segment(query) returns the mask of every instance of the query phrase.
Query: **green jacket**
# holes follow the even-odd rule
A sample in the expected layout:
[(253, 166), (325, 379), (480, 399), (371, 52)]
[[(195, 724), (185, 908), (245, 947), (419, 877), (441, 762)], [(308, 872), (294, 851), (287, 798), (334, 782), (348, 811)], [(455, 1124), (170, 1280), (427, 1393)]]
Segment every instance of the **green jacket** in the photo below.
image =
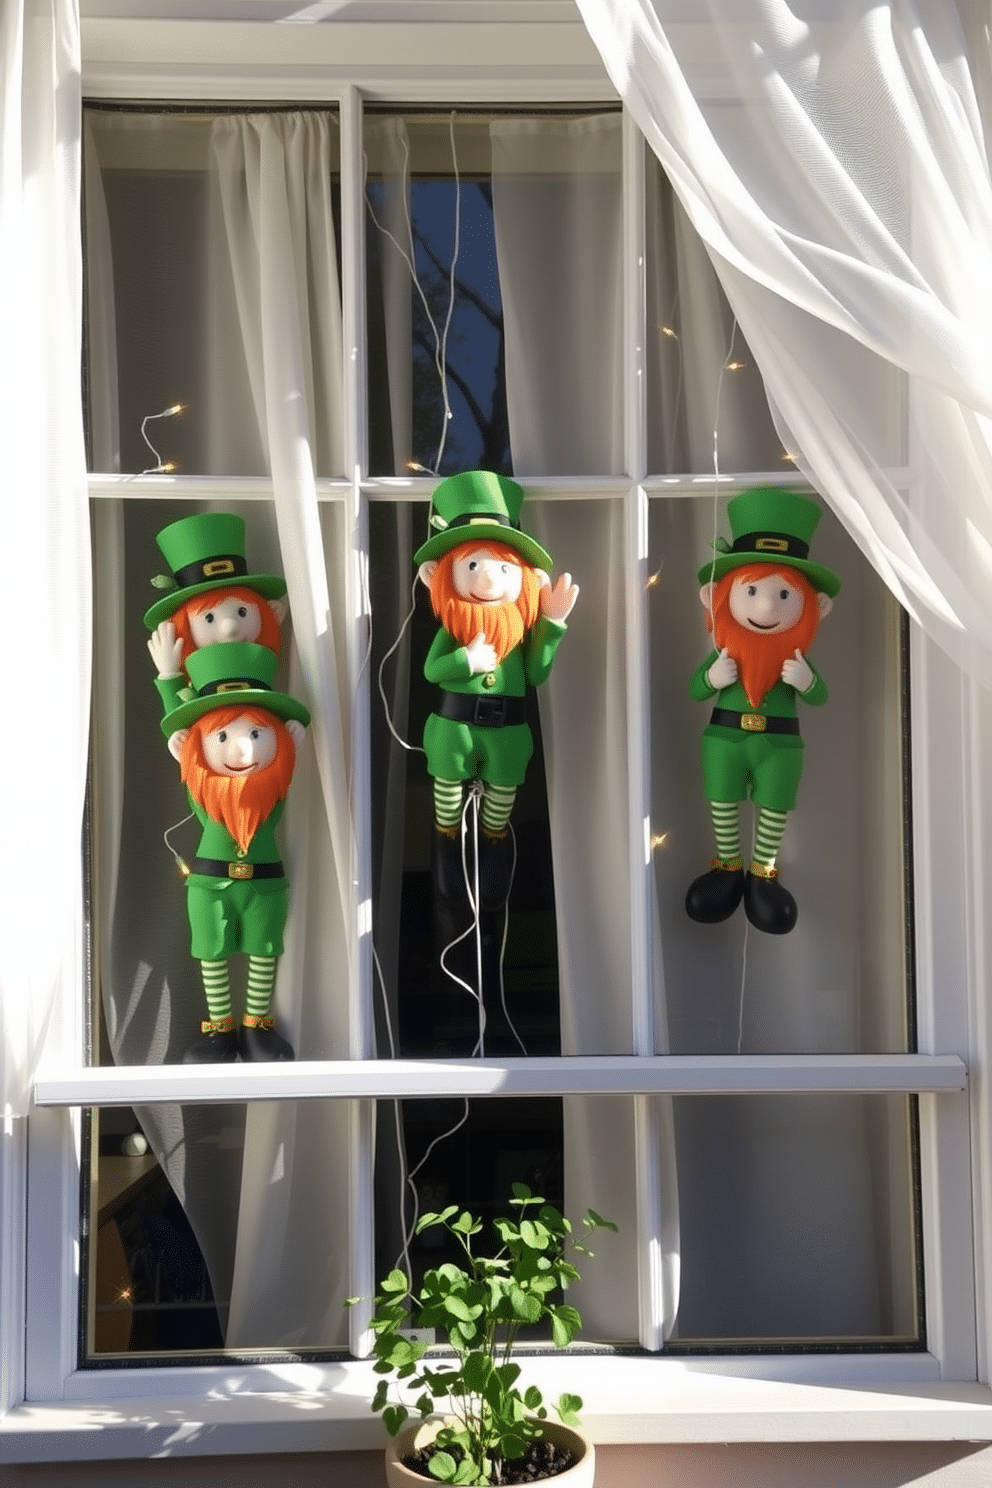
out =
[(465, 647), (442, 628), (436, 634), (424, 666), (425, 678), (446, 690), (457, 693), (524, 697), (527, 686), (538, 686), (548, 676), (557, 650), (566, 631), (564, 623), (541, 617), (520, 644), (506, 655), (493, 672), (471, 674)]
[(202, 833), (197, 850), (197, 857), (227, 861), (240, 861), (254, 863), (280, 862), (280, 854), (275, 837), (275, 829), (285, 809), (285, 800), (278, 801), (267, 818), (261, 822), (250, 842), (246, 853), (241, 853), (234, 839), (223, 824), (211, 817), (202, 806), (190, 797), (190, 805), (202, 827)]
[(718, 706), (740, 712), (758, 713), (774, 717), (797, 717), (796, 697), (813, 706), (819, 706), (826, 702), (828, 694), (827, 686), (808, 660), (813, 672), (813, 682), (805, 693), (798, 694), (792, 686), (781, 680), (777, 681), (755, 709), (748, 697), (740, 680), (718, 692), (707, 683), (706, 674), (720, 653), (714, 649), (693, 675), (689, 684), (690, 695), (696, 702), (716, 697)]

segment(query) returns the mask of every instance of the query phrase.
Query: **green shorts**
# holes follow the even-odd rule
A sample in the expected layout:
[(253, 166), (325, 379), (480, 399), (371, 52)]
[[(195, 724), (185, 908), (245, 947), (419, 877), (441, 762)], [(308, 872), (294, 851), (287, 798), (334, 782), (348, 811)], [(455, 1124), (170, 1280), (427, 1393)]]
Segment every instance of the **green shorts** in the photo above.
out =
[(427, 719), (423, 739), (428, 771), (432, 777), (448, 780), (480, 779), (493, 785), (518, 786), (523, 782), (533, 751), (533, 738), (528, 724), (522, 723), (494, 728), (447, 719), (433, 712)]
[(272, 957), (282, 955), (283, 935), (288, 909), (288, 884), (286, 879), (238, 880), (221, 879), (193, 873), (187, 881), (187, 907), (191, 930), (191, 955), (198, 960), (221, 960), (235, 953)]
[(782, 813), (794, 810), (803, 768), (803, 740), (797, 735), (776, 735), (744, 732), (710, 724), (704, 731), (701, 750), (705, 793), (708, 801), (741, 802), (749, 798), (758, 806)]

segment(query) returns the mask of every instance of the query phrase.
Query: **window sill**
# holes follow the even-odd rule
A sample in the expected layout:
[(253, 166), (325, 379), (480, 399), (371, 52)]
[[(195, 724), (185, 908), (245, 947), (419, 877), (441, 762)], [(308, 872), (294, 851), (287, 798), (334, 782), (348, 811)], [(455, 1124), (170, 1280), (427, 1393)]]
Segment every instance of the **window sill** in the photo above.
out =
[[(670, 1359), (577, 1357), (568, 1362), (568, 1386), (584, 1396), (583, 1424), (597, 1444), (921, 1441), (992, 1440), (992, 1391), (980, 1384), (940, 1382), (932, 1356), (862, 1356), (676, 1361)], [(0, 1463), (376, 1449), (385, 1443), (383, 1427), (368, 1411), (373, 1377), (367, 1362), (321, 1366), (268, 1366), (262, 1371), (274, 1389), (249, 1388), (244, 1368), (177, 1371), (107, 1371), (79, 1373), (67, 1381), (67, 1394), (101, 1393), (102, 1398), (19, 1405), (0, 1421)], [(527, 1362), (524, 1372), (553, 1398), (563, 1386), (560, 1356)], [(169, 1395), (181, 1379), (192, 1393)], [(789, 1370), (790, 1381), (771, 1377)], [(140, 1387), (141, 1398), (127, 1398)]]

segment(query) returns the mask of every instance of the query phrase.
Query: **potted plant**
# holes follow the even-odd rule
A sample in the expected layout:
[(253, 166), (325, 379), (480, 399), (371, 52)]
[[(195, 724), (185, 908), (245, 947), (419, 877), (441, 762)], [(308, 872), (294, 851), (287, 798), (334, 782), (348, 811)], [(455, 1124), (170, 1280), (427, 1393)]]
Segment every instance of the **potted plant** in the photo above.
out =
[[(477, 1253), (472, 1244), (484, 1227), (481, 1220), (455, 1205), (421, 1216), (416, 1233), (441, 1225), (463, 1254), (463, 1265), (447, 1262), (427, 1271), (416, 1293), (407, 1274), (396, 1268), (382, 1281), (371, 1322), (376, 1338), (374, 1368), (383, 1377), (371, 1403), (393, 1437), (403, 1432), (386, 1457), (389, 1484), (422, 1482), (424, 1478), (463, 1485), (526, 1482), (567, 1473), (563, 1483), (592, 1483), (593, 1445), (575, 1429), (582, 1401), (575, 1395), (563, 1393), (554, 1407), (562, 1425), (549, 1421), (541, 1390), (535, 1384), (519, 1389), (520, 1368), (511, 1355), (522, 1329), (548, 1323), (555, 1346), (566, 1347), (581, 1325), (580, 1314), (557, 1295), (580, 1277), (572, 1257), (593, 1254), (582, 1241), (598, 1229), (617, 1230), (591, 1208), (582, 1220), (582, 1238), (574, 1236), (569, 1219), (523, 1184), (514, 1184), (512, 1204), (518, 1214), (492, 1222), (500, 1244), (493, 1254)], [(413, 1407), (424, 1419), (443, 1407), (444, 1416), (425, 1427), (405, 1427), (411, 1414), (406, 1405), (389, 1401), (390, 1376), (416, 1394)], [(409, 1335), (411, 1329), (430, 1329), (445, 1337), (456, 1358), (425, 1358), (429, 1345)]]

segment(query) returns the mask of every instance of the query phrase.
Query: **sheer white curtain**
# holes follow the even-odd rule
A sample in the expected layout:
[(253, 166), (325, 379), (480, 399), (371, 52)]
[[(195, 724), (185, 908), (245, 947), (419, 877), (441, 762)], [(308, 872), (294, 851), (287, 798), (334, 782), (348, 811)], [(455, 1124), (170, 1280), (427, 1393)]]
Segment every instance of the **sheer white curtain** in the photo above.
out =
[[(988, 349), (992, 339), (992, 197), (986, 139), (990, 68), (986, 15), (966, 0), (895, 0), (883, 6), (848, 0), (827, 8), (778, 0), (709, 0), (686, 22), (685, 7), (666, 0), (576, 0), (612, 80), (662, 163), (707, 249), (762, 372), (782, 439), (904, 606), (971, 676), (992, 687), (992, 389)], [(882, 471), (908, 461), (913, 469), (907, 486)]]
[(0, 770), (6, 783), (5, 834), (0, 901), (0, 1116), (25, 1115), (39, 1052), (49, 1031), (67, 1051), (78, 1053), (82, 1010), (72, 976), (82, 935), (79, 854), (87, 759), (90, 658), (90, 544), (79, 386), (81, 335), (81, 262), (78, 231), (80, 171), (80, 73), (78, 8), (73, 0), (27, 0), (0, 8), (0, 323), (4, 330), (0, 369), (0, 466), (4, 494), (5, 596), (19, 635), (16, 692), (8, 700), (0, 750)]
[[(182, 205), (196, 274), (148, 289), (147, 300), (175, 294), (164, 317), (184, 315), (182, 385), (165, 402), (192, 386), (193, 468), (210, 473), (273, 473), (274, 503), (245, 503), (249, 560), (261, 570), (285, 572), (290, 600), (286, 686), (309, 704), (314, 720), (299, 759), (282, 831), (292, 903), (274, 1007), (300, 1058), (347, 1057), (351, 919), (345, 907), (353, 869), (345, 650), (348, 534), (343, 510), (316, 501), (315, 473), (342, 473), (341, 324), (332, 194), (337, 164), (336, 124), (327, 115), (289, 114), (217, 118), (94, 116), (87, 146), (108, 169), (91, 171), (87, 192), (92, 378), (98, 465), (114, 467), (126, 430), (118, 430), (111, 410), (132, 391), (117, 374), (115, 327), (125, 331), (121, 345), (141, 348), (143, 325), (128, 322), (129, 307), (143, 305), (140, 214), (113, 169), (129, 184), (150, 171), (152, 210), (167, 220)], [(103, 908), (101, 981), (109, 1042), (118, 1063), (178, 1059), (202, 1010), (183, 907), (160, 836), (183, 815), (183, 801), (162, 742), (140, 616), (158, 559), (153, 533), (190, 508), (174, 503), (128, 502), (125, 494), (97, 509), (101, 570), (109, 579), (98, 606), (98, 901)], [(343, 1308), (348, 1245), (346, 1110), (333, 1102), (142, 1110), (139, 1117), (196, 1233), (210, 1272), (229, 1346), (331, 1346), (346, 1339)], [(127, 381), (168, 360), (172, 345), (156, 325), (156, 359), (128, 365)], [(192, 852), (179, 829), (174, 844)], [(315, 1263), (313, 1233), (323, 1236)]]

